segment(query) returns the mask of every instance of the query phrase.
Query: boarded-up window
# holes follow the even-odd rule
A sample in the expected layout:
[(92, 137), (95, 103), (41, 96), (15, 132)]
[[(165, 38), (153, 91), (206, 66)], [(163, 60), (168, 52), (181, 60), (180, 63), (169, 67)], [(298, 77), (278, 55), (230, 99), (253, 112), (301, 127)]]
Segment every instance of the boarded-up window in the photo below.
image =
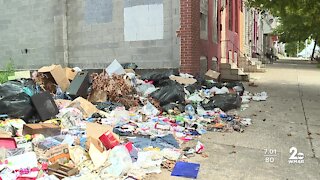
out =
[(201, 30), (200, 34), (200, 38), (206, 40), (208, 39), (208, 0), (201, 0), (200, 3), (200, 32)]
[(239, 28), (239, 8), (238, 3), (239, 5), (238, 1), (240, 0), (235, 0), (235, 32), (237, 32), (238, 34)]
[(229, 7), (228, 5), (229, 9), (229, 15), (228, 13), (229, 17), (229, 30), (232, 31), (233, 29), (233, 0), (229, 0), (228, 3)]
[(125, 0), (124, 17), (124, 37), (125, 41), (135, 41), (152, 40), (163, 39), (164, 29), (164, 21), (163, 4), (163, 0), (156, 0), (148, 1), (144, 0), (140, 1), (136, 0)]
[(218, 4), (218, 0), (213, 0), (213, 23), (212, 27), (213, 31), (212, 29), (213, 33), (212, 31), (213, 35), (212, 38), (213, 42), (217, 43), (218, 41), (218, 26), (219, 28), (218, 19), (218, 10), (219, 12)]

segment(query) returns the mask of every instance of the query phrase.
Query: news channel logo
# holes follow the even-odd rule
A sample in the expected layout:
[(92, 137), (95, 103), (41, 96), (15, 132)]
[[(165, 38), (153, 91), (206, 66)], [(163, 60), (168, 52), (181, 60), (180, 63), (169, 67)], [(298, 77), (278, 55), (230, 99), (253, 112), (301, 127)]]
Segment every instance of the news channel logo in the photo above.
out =
[[(289, 154), (288, 163), (291, 164), (304, 164), (304, 153), (297, 151), (299, 150), (295, 147), (291, 147), (289, 150)], [(277, 160), (279, 152), (275, 149), (264, 149), (264, 161), (267, 163), (273, 163)]]

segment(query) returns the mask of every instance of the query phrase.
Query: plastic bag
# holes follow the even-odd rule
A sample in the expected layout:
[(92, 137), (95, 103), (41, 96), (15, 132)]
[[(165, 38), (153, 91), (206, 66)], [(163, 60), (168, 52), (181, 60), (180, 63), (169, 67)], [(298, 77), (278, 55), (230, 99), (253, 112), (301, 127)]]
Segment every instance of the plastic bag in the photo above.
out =
[(116, 146), (110, 151), (108, 162), (112, 164), (101, 172), (101, 173), (110, 175), (113, 177), (119, 177), (122, 175), (126, 174), (130, 169), (132, 165), (132, 160), (128, 151), (126, 147), (124, 146)]
[(177, 83), (172, 81), (173, 82), (166, 82), (166, 86), (161, 87), (160, 89), (152, 93), (151, 92), (151, 96), (159, 101), (161, 106), (168, 104), (172, 102), (174, 103), (175, 102), (181, 103), (185, 101), (185, 96), (184, 87)]
[(169, 76), (174, 75), (179, 75), (179, 73), (173, 70), (168, 70), (166, 71), (160, 72), (154, 71), (150, 71), (142, 74), (141, 77), (142, 80), (152, 80), (156, 82), (159, 82), (160, 80), (169, 79)]
[(7, 114), (12, 117), (17, 118), (26, 119), (32, 117), (36, 113), (31, 103), (30, 96), (25, 93), (24, 93), (27, 88), (28, 92), (32, 94), (36, 93), (36, 86), (32, 80), (24, 79), (25, 80), (15, 81), (9, 81), (5, 83), (0, 85), (0, 114)]
[(242, 96), (245, 90), (245, 89), (242, 83), (240, 82), (229, 82), (231, 83), (227, 83), (225, 86), (230, 89), (234, 89), (240, 96)]
[(124, 69), (133, 69), (134, 70), (138, 68), (138, 67), (139, 66), (134, 63), (123, 63), (125, 64), (121, 64)]
[(24, 88), (28, 88), (30, 92), (30, 93), (34, 94), (36, 90), (35, 89), (36, 86), (32, 80), (22, 80), (18, 81), (9, 81), (5, 83), (0, 85), (0, 100), (6, 97), (12, 96), (16, 95), (25, 91)]
[(240, 107), (241, 105), (241, 98), (239, 95), (233, 94), (224, 94), (222, 95), (217, 95), (211, 98), (210, 99), (209, 103), (205, 104), (202, 104), (202, 107), (206, 110), (212, 110), (215, 108), (219, 108), (224, 111), (228, 111), (232, 109), (236, 109)]
[(127, 73), (125, 71), (119, 62), (115, 59), (106, 69), (106, 71), (110, 77), (111, 76), (114, 74), (119, 75)]
[(0, 100), (0, 114), (6, 114), (10, 116), (11, 117), (25, 119), (27, 119), (31, 117), (36, 113), (31, 103), (30, 97), (27, 94), (23, 93), (19, 93), (19, 94), (8, 96)]
[(141, 94), (142, 94), (143, 97), (146, 97), (153, 92), (157, 90), (154, 85), (146, 83), (144, 84), (142, 84), (136, 87), (136, 91)]

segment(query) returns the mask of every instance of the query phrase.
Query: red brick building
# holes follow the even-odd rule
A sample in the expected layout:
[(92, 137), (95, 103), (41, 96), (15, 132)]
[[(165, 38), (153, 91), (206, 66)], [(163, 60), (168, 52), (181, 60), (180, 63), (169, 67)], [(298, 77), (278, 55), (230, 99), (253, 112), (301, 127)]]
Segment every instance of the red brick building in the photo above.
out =
[[(239, 58), (239, 52), (240, 48), (239, 39), (239, 20), (240, 12), (242, 9), (242, 0), (181, 0), (180, 4), (181, 18), (181, 26), (179, 32), (181, 43), (181, 71), (194, 74), (198, 74), (209, 69), (213, 69), (218, 70), (218, 65), (222, 62), (227, 63), (231, 62), (236, 63)], [(216, 62), (217, 66), (213, 66)]]

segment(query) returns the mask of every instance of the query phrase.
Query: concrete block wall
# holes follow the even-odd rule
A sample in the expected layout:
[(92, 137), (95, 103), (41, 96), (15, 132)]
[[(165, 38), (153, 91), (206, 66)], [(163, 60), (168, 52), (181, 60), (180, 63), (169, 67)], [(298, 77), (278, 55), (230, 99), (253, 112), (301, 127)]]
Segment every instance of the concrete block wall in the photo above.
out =
[(62, 42), (62, 27), (63, 5), (64, 1), (62, 0), (4, 0), (0, 0), (0, 69), (4, 68), (10, 58), (14, 61), (15, 65), (18, 69), (30, 69), (41, 67), (39, 66), (55, 63), (63, 63), (64, 56), (63, 55), (64, 50)]
[[(180, 68), (180, 41), (175, 34), (180, 25), (180, 1), (162, 0), (43, 0), (0, 0), (0, 69), (2, 69), (11, 57), (18, 69), (36, 69), (44, 65), (59, 64), (72, 66), (77, 66), (81, 68), (102, 68), (106, 67), (115, 59), (122, 63), (129, 62), (134, 62), (141, 68)], [(131, 13), (125, 16), (125, 12)], [(131, 20), (125, 22), (125, 18)], [(133, 34), (136, 32), (140, 34)]]
[[(140, 68), (150, 69), (157, 68), (179, 68), (180, 62), (179, 52), (180, 42), (176, 36), (176, 31), (179, 27), (180, 23), (179, 1), (163, 0), (154, 0), (150, 1), (146, 0), (68, 0), (68, 33), (69, 55), (69, 64), (72, 66), (78, 66), (81, 68), (104, 68), (116, 58), (121, 63), (132, 62), (136, 63)], [(152, 17), (154, 12), (144, 12), (144, 6), (148, 9), (157, 7), (163, 8), (153, 20)], [(146, 23), (153, 23), (154, 20), (154, 25), (143, 27), (138, 27)], [(156, 26), (163, 26), (153, 30), (147, 29)], [(136, 36), (130, 35), (131, 31), (136, 31)], [(131, 19), (133, 22), (126, 21), (131, 17), (136, 17), (136, 19)], [(156, 19), (161, 16), (163, 12), (163, 19)]]

